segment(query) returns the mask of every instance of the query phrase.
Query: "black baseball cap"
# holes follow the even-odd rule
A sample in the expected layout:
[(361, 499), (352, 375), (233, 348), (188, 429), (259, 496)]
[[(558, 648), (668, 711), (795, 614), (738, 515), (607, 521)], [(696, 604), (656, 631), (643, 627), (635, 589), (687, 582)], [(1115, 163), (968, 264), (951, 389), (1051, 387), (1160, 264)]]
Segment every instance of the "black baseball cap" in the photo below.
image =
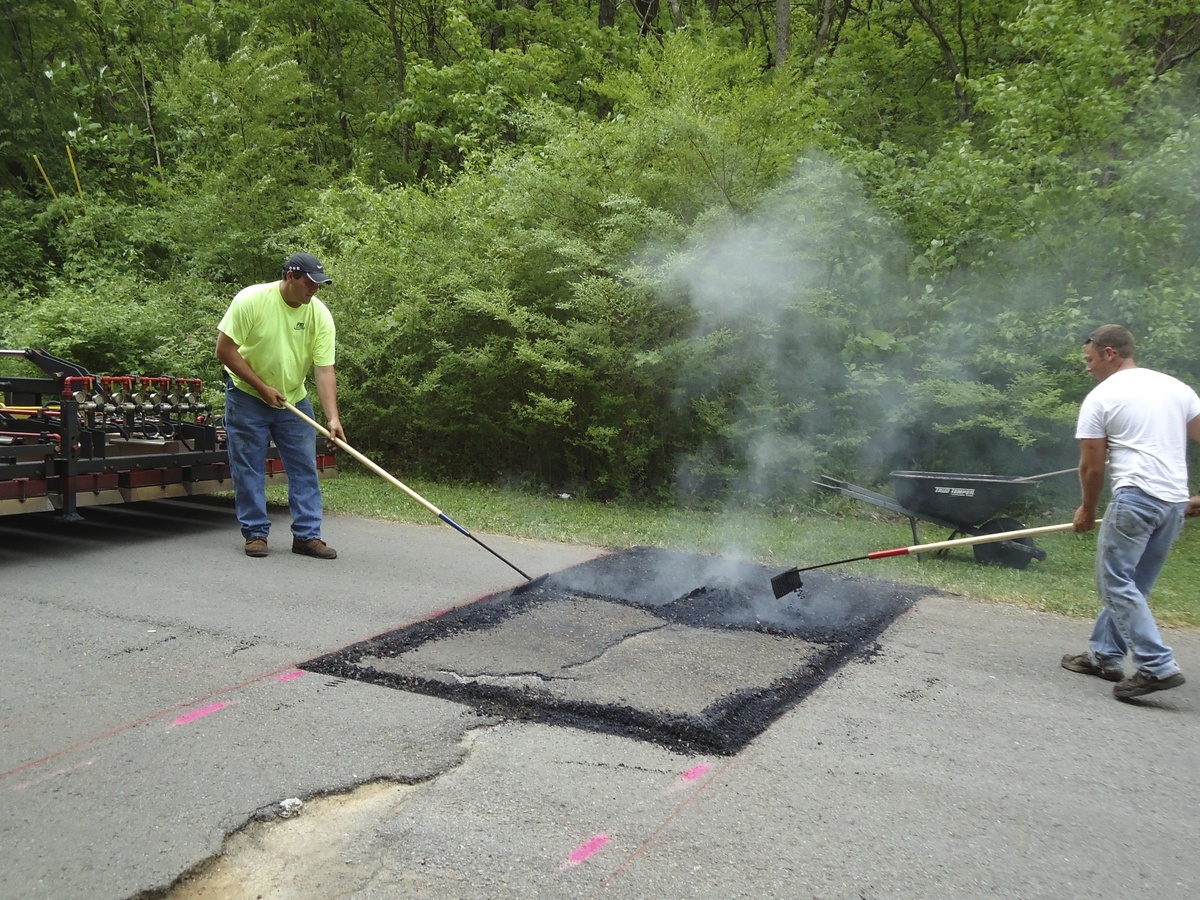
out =
[(309, 279), (318, 284), (332, 283), (332, 278), (326, 274), (322, 265), (316, 257), (310, 254), (301, 252), (295, 254), (289, 258), (284, 267), (284, 272), (303, 272)]

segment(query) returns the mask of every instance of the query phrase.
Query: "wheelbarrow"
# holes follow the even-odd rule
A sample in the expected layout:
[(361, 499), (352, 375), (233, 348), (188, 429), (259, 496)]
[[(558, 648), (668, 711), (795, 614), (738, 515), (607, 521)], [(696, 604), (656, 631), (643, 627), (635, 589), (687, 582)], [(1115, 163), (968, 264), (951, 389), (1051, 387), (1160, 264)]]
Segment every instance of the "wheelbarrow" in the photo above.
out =
[[(915, 544), (920, 544), (916, 522), (923, 521), (951, 529), (950, 539), (960, 536), (979, 536), (1021, 530), (1026, 526), (1018, 520), (998, 515), (1043, 479), (1078, 471), (1073, 468), (1033, 476), (1017, 477), (974, 474), (901, 471), (891, 472), (896, 498), (835, 478), (823, 475), (812, 483), (826, 490), (901, 514), (908, 519)], [(1029, 537), (1014, 540), (975, 544), (973, 550), (977, 562), (1024, 570), (1032, 559), (1045, 560), (1046, 554)]]

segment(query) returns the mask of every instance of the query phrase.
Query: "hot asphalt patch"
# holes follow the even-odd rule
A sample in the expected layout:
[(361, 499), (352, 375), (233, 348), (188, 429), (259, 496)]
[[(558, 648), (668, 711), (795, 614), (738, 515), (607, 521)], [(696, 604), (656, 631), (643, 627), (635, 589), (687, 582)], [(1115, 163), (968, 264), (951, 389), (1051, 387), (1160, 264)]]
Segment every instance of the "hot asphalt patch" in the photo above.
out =
[(769, 587), (772, 570), (747, 562), (648, 548), (618, 551), (554, 574), (535, 584), (487, 596), (471, 604), (307, 662), (304, 669), (470, 704), (481, 713), (572, 726), (653, 741), (689, 753), (734, 753), (816, 688), (848, 660), (871, 649), (877, 636), (927, 589), (829, 573), (806, 574), (804, 591), (775, 600)]

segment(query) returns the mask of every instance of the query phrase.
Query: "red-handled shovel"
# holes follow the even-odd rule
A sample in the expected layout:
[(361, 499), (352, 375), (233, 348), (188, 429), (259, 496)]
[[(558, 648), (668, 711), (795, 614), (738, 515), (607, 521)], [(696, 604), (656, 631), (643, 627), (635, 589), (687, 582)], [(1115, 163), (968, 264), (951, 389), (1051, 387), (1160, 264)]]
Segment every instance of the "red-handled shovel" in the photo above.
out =
[[(800, 568), (792, 568), (773, 577), (771, 581), (774, 596), (778, 599), (802, 587), (801, 572), (857, 561), (928, 552), (978, 544), (1005, 541), (1074, 529), (1073, 522), (1054, 525), (1022, 529), (878, 551), (861, 556)], [(1096, 519), (1097, 526), (1103, 520)]]

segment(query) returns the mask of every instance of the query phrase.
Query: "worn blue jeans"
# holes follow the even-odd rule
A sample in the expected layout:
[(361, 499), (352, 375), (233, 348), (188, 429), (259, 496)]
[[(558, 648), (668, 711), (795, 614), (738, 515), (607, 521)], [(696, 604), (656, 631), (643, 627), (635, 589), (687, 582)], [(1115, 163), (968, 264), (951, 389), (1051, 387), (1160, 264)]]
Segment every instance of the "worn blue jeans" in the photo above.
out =
[[(321, 537), (322, 499), (316, 464), (316, 433), (314, 428), (288, 409), (269, 406), (258, 397), (239, 390), (227, 380), (226, 391), (225, 424), (229, 462), (235, 493), (235, 510), (244, 538), (267, 537), (270, 528), (265, 493), (266, 461), (270, 440), (274, 441), (287, 476), (289, 508), (292, 519), (292, 532), (295, 538), (304, 541)], [(307, 415), (313, 417), (312, 403), (307, 397), (295, 406)]]
[(1090, 641), (1091, 654), (1097, 659), (1122, 659), (1131, 652), (1136, 669), (1162, 679), (1180, 671), (1171, 648), (1164, 644), (1147, 600), (1169, 552), (1183, 525), (1186, 503), (1168, 503), (1153, 497), (1136, 487), (1124, 487), (1116, 490), (1104, 513), (1098, 539), (1096, 562), (1097, 585), (1104, 607), (1095, 624)]

